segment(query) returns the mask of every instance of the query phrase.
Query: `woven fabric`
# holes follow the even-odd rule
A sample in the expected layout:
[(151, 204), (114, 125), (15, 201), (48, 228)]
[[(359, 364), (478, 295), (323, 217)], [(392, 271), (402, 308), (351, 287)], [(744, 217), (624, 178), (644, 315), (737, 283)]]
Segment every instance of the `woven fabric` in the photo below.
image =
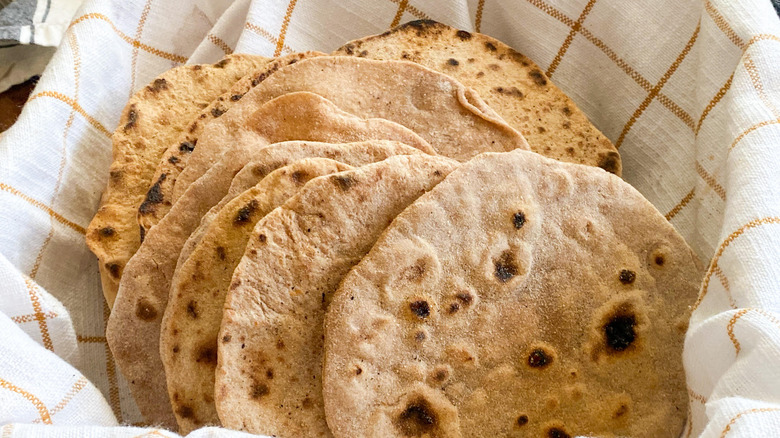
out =
[[(91, 0), (81, 6), (16, 125), (0, 137), (0, 407), (0, 436), (50, 436), (54, 434), (138, 436), (173, 435), (153, 429), (107, 428), (115, 424), (138, 425), (142, 420), (106, 346), (104, 328), (108, 310), (102, 298), (96, 260), (86, 247), (84, 234), (106, 183), (111, 156), (111, 134), (128, 97), (161, 72), (184, 62), (213, 62), (233, 51), (273, 56), (304, 50), (330, 51), (353, 38), (381, 32), (404, 21), (427, 18), (499, 38), (535, 60), (619, 148), (624, 161), (624, 178), (642, 192), (688, 240), (707, 268), (686, 340), (684, 355), (691, 411), (685, 436), (775, 436), (780, 430), (780, 97), (780, 23), (771, 3), (764, 0), (649, 0), (637, 3), (614, 0), (308, 0), (223, 1)], [(229, 432), (208, 428), (200, 437)]]

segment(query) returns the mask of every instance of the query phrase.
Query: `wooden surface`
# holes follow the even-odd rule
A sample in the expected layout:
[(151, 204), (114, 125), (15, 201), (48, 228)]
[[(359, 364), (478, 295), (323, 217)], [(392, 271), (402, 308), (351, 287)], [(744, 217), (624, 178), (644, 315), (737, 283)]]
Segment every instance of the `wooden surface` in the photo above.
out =
[(16, 120), (21, 112), (23, 106), (38, 80), (38, 77), (36, 76), (23, 83), (14, 86), (4, 92), (0, 93), (0, 132), (7, 130)]

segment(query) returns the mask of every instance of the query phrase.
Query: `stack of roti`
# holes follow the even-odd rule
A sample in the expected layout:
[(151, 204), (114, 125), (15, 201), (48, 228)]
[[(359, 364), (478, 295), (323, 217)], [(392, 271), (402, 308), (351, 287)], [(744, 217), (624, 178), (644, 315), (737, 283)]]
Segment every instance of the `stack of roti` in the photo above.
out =
[(681, 354), (691, 304), (695, 300), (702, 269), (692, 251), (656, 209), (620, 177), (621, 163), (617, 150), (532, 61), (497, 40), (430, 21), (413, 21), (383, 34), (349, 42), (333, 53), (305, 52), (272, 59), (236, 54), (213, 65), (189, 65), (166, 72), (131, 98), (114, 135), (114, 159), (100, 207), (88, 230), (87, 243), (99, 259), (105, 296), (112, 310), (107, 329), (108, 343), (146, 421), (186, 433), (209, 424), (278, 437), (435, 436), (567, 436), (582, 435), (678, 436), (686, 420), (687, 400)]

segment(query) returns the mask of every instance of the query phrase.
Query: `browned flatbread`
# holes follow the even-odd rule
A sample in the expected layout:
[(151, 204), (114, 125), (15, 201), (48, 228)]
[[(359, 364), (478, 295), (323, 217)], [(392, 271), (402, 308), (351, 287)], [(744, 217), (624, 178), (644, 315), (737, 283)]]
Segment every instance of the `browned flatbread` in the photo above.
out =
[(558, 88), (552, 83), (535, 63), (505, 44), (486, 35), (459, 30), (431, 20), (420, 20), (405, 24), (380, 35), (366, 37), (348, 43), (332, 54), (347, 55), (383, 60), (408, 60), (447, 74), (478, 92), (482, 99), (512, 126), (523, 134), (533, 151), (559, 160), (601, 167), (614, 174), (621, 176), (621, 160), (616, 148), (588, 119), (584, 113)]
[(168, 293), (179, 253), (188, 236), (197, 226), (201, 217), (214, 205), (221, 200), (229, 188), (232, 177), (247, 163), (258, 158), (264, 148), (272, 143), (296, 139), (333, 142), (337, 143), (373, 139), (393, 139), (432, 152), (431, 146), (411, 131), (397, 124), (382, 119), (364, 119), (345, 113), (323, 98), (310, 93), (290, 93), (273, 100), (259, 108), (242, 128), (246, 131), (242, 142), (232, 143), (232, 147), (210, 171), (191, 186), (165, 217), (151, 230), (135, 255), (128, 263), (118, 294), (116, 304), (109, 320), (106, 332), (108, 343), (142, 413), (151, 422), (175, 428), (175, 421), (167, 395), (165, 376), (159, 353), (160, 322), (168, 299)]
[(245, 134), (235, 127), (244, 125), (246, 119), (258, 106), (271, 99), (289, 92), (306, 91), (318, 94), (332, 101), (342, 110), (365, 117), (377, 117), (397, 122), (417, 133), (432, 145), (438, 154), (464, 161), (484, 151), (508, 151), (516, 148), (529, 149), (526, 141), (517, 131), (510, 127), (472, 91), (450, 77), (410, 62), (388, 61), (376, 61), (343, 56), (339, 57), (319, 57), (305, 60), (281, 69), (245, 95), (233, 109), (207, 126), (184, 171), (179, 175), (174, 193), (174, 199), (193, 181), (205, 172), (218, 154), (208, 151), (225, 148)]
[(138, 222), (142, 231), (141, 238), (168, 213), (172, 206), (172, 191), (177, 177), (184, 168), (206, 125), (226, 112), (250, 90), (282, 67), (292, 64), (302, 59), (324, 55), (319, 52), (299, 52), (269, 60), (267, 64), (248, 74), (236, 82), (225, 92), (200, 111), (191, 117), (186, 128), (181, 130), (181, 134), (165, 146), (169, 147), (162, 156), (143, 201), (138, 208)]
[[(200, 220), (201, 237), (185, 260), (184, 250), (180, 255), (163, 320), (160, 341), (160, 353), (165, 369), (168, 390), (175, 412), (192, 413), (187, 416), (176, 415), (182, 435), (206, 424), (220, 424), (213, 400), (217, 341), (225, 298), (233, 271), (241, 258), (254, 225), (269, 212), (283, 203), (314, 177), (347, 169), (349, 165), (360, 166), (400, 154), (420, 154), (419, 150), (395, 142), (377, 141), (341, 144), (294, 142), (270, 146), (287, 152), (280, 160), (279, 153), (245, 166), (246, 172), (241, 177), (243, 183), (256, 182), (229, 200), (230, 194), (225, 197), (222, 208), (213, 207), (213, 218)], [(329, 158), (305, 158), (275, 170), (281, 163), (308, 156)], [(230, 188), (236, 189), (238, 174)]]
[[(329, 143), (313, 142), (283, 142), (273, 146), (280, 147), (285, 143), (292, 150), (287, 154), (290, 160), (301, 159), (305, 157), (324, 157), (354, 165), (362, 165), (367, 163), (379, 161), (393, 155), (411, 155), (425, 152), (397, 141), (383, 140), (372, 140), (363, 142), (347, 143), (341, 145)], [(255, 161), (246, 165), (234, 177), (227, 193), (219, 203), (214, 206), (202, 217), (199, 225), (190, 235), (180, 253), (176, 268), (177, 272), (195, 248), (212, 221), (224, 206), (240, 194), (251, 188), (273, 169), (265, 162)]]
[(161, 155), (172, 141), (178, 137), (192, 117), (244, 75), (267, 62), (267, 58), (249, 55), (230, 55), (219, 62), (211, 65), (185, 65), (169, 70), (158, 77), (131, 97), (120, 118), (119, 126), (112, 136), (113, 156), (107, 186), (101, 198), (100, 208), (88, 226), (86, 238), (87, 245), (98, 258), (104, 295), (110, 308), (113, 304), (125, 265), (138, 248), (140, 238), (135, 216), (135, 210), (142, 200)]
[(661, 214), (630, 185), (600, 169), (558, 162), (526, 151), (483, 155), (462, 166), (397, 217), (371, 251), (343, 281), (327, 312), (323, 390), (328, 425), (336, 437), (373, 436), (511, 436), (544, 437), (592, 436), (679, 437), (689, 408), (682, 361), (683, 338), (701, 277), (701, 268), (692, 250)]
[(349, 171), (313, 179), (290, 200), (258, 222), (241, 261), (235, 271), (227, 297), (220, 335), (215, 394), (219, 417), (226, 427), (261, 434), (280, 436), (329, 436), (322, 403), (320, 378), (323, 336), (322, 323), (326, 306), (343, 276), (371, 247), (382, 231), (405, 207), (434, 186), (457, 166), (457, 162), (440, 157), (415, 155), (394, 157)]

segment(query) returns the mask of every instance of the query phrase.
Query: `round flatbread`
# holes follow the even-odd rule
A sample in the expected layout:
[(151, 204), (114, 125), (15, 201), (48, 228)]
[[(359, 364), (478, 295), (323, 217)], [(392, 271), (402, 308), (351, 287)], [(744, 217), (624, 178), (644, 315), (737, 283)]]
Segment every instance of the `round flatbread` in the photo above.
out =
[(242, 98), (244, 94), (281, 68), (294, 63), (302, 59), (324, 55), (319, 52), (299, 52), (269, 60), (267, 64), (247, 74), (221, 95), (214, 100), (197, 114), (191, 117), (186, 128), (182, 130), (181, 135), (166, 144), (168, 148), (162, 156), (143, 200), (138, 207), (138, 214), (137, 218), (141, 231), (141, 238), (169, 212), (172, 206), (172, 196), (173, 186), (179, 173), (184, 169), (192, 152), (196, 148), (198, 140), (206, 125), (226, 112)]
[[(182, 435), (207, 424), (220, 424), (213, 399), (217, 344), (225, 298), (234, 270), (241, 258), (254, 225), (264, 216), (296, 193), (306, 182), (315, 177), (344, 170), (350, 165), (359, 166), (383, 160), (391, 155), (420, 154), (419, 150), (394, 142), (378, 141), (338, 145), (334, 144), (297, 142), (296, 149), (282, 158), (267, 156), (266, 160), (250, 163), (234, 179), (231, 190), (254, 179), (255, 184), (231, 199), (229, 193), (223, 200), (227, 200), (221, 208), (212, 207), (213, 217), (208, 220), (204, 217), (199, 228), (201, 236), (184, 263), (180, 261), (185, 257), (184, 250), (179, 259), (180, 265), (176, 270), (163, 320), (160, 341), (160, 353), (165, 369), (168, 390)], [(306, 158), (272, 171), (283, 161), (306, 156), (328, 156), (331, 158)]]
[(108, 321), (106, 332), (107, 340), (118, 366), (125, 377), (142, 414), (148, 419), (159, 419), (159, 423), (175, 427), (175, 421), (167, 394), (164, 372), (159, 352), (160, 322), (167, 303), (169, 289), (179, 254), (190, 233), (198, 226), (200, 219), (209, 209), (223, 198), (229, 187), (233, 176), (247, 163), (258, 158), (262, 150), (270, 144), (288, 140), (312, 140), (338, 143), (371, 139), (393, 139), (430, 151), (430, 146), (413, 132), (395, 123), (379, 119), (363, 119), (344, 112), (328, 101), (312, 93), (292, 93), (270, 101), (255, 112), (250, 120), (251, 124), (243, 129), (252, 133), (243, 137), (243, 142), (234, 143), (217, 164), (189, 188), (168, 214), (149, 233), (138, 251), (128, 263), (126, 269), (129, 274), (123, 277), (115, 306)]
[(336, 437), (371, 436), (513, 436), (544, 437), (592, 436), (679, 437), (689, 409), (681, 353), (692, 302), (696, 299), (702, 270), (692, 250), (662, 215), (629, 184), (599, 169), (554, 161), (533, 153), (516, 151), (510, 153), (481, 155), (461, 167), (398, 216), (367, 256), (344, 280), (327, 311), (323, 389), (328, 425)]
[(380, 60), (408, 60), (451, 76), (473, 90), (511, 126), (521, 132), (534, 152), (563, 161), (598, 166), (620, 177), (622, 167), (619, 153), (609, 140), (589, 121), (587, 117), (545, 74), (534, 62), (500, 41), (485, 35), (456, 29), (431, 20), (418, 20), (402, 25), (382, 34), (351, 41), (332, 54), (337, 55), (348, 55)]
[[(279, 147), (286, 143), (291, 143), (285, 146), (295, 150), (283, 158), (286, 160), (295, 160), (307, 157), (324, 157), (356, 166), (379, 161), (394, 155), (411, 155), (425, 153), (420, 150), (397, 141), (383, 140), (369, 140), (371, 141), (339, 144), (316, 142), (302, 142), (298, 141), (278, 143), (272, 147)], [(242, 168), (235, 176), (226, 195), (202, 217), (199, 226), (190, 235), (180, 253), (176, 268), (177, 272), (198, 244), (216, 216), (226, 204), (242, 193), (254, 186), (280, 163), (279, 158), (272, 164), (260, 161), (253, 161)], [(293, 147), (295, 143), (300, 147)]]
[(235, 271), (226, 301), (219, 341), (215, 394), (219, 418), (226, 427), (260, 434), (282, 436), (329, 436), (323, 408), (320, 377), (322, 354), (324, 312), (341, 279), (368, 251), (384, 229), (404, 208), (435, 185), (457, 166), (457, 162), (441, 157), (413, 155), (394, 157), (349, 171), (313, 179), (291, 199), (258, 222), (241, 261)]
[(112, 308), (125, 265), (138, 248), (140, 240), (139, 228), (135, 218), (136, 210), (143, 199), (161, 156), (167, 147), (179, 136), (191, 119), (215, 98), (229, 89), (231, 85), (247, 73), (268, 62), (267, 58), (257, 56), (236, 54), (228, 56), (216, 64), (206, 65), (187, 65), (174, 68), (163, 73), (131, 97), (120, 118), (119, 126), (112, 136), (113, 150), (113, 159), (106, 188), (101, 198), (100, 206), (87, 229), (86, 240), (88, 247), (98, 258), (104, 297)]
[(214, 376), (217, 359), (217, 341), (225, 298), (234, 269), (243, 255), (246, 243), (257, 220), (283, 203), (312, 178), (351, 169), (353, 167), (325, 158), (308, 158), (275, 170), (253, 188), (235, 198), (224, 207), (225, 221), (219, 220), (197, 247), (192, 255), (176, 273), (163, 320), (160, 341), (160, 353), (165, 369), (168, 391), (182, 436), (204, 425), (220, 425), (214, 402)]
[(244, 133), (235, 126), (243, 126), (247, 117), (265, 102), (286, 93), (298, 91), (313, 92), (330, 100), (344, 111), (366, 117), (376, 117), (394, 121), (414, 131), (431, 144), (436, 153), (460, 160), (466, 160), (484, 151), (505, 151), (517, 148), (528, 149), (526, 141), (517, 131), (510, 127), (472, 91), (450, 77), (410, 62), (369, 60), (344, 56), (307, 59), (281, 69), (245, 95), (233, 109), (207, 126), (184, 171), (179, 175), (174, 192), (174, 199), (193, 181), (205, 172), (219, 154), (207, 153), (213, 149), (225, 149)]

